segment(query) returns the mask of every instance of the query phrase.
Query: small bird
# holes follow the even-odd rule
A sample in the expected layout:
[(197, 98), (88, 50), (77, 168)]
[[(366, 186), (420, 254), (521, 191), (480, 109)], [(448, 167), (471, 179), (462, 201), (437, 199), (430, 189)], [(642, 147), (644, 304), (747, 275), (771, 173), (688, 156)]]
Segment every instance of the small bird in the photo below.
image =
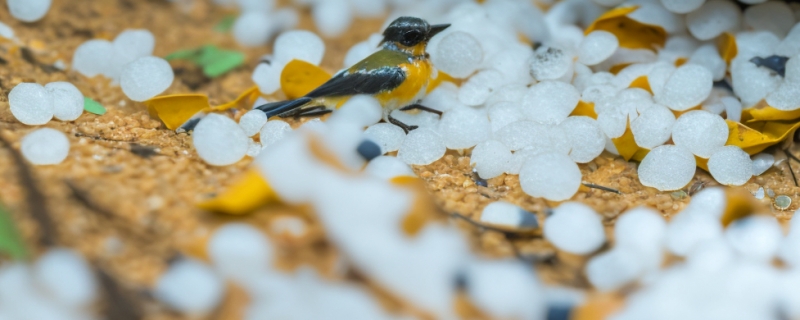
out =
[(428, 41), (434, 36), (449, 27), (451, 24), (431, 25), (423, 19), (412, 17), (400, 17), (392, 22), (383, 33), (381, 49), (349, 68), (340, 71), (329, 80), (301, 98), (265, 104), (256, 108), (265, 112), (268, 118), (274, 116), (287, 117), (291, 116), (300, 117), (319, 116), (331, 112), (352, 96), (363, 94), (370, 95), (376, 98), (383, 108), (383, 119), (398, 126), (407, 132), (418, 127), (410, 126), (394, 118), (390, 114), (394, 109), (427, 111), (441, 115), (440, 111), (423, 106), (419, 104), (436, 72), (426, 52)]

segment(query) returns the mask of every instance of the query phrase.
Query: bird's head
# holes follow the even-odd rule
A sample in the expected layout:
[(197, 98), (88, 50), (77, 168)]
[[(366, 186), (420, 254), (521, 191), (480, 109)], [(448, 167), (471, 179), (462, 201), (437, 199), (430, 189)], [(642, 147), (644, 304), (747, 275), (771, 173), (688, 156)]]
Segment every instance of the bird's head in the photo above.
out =
[(429, 40), (437, 34), (450, 26), (450, 24), (431, 25), (423, 19), (412, 17), (400, 17), (393, 21), (386, 29), (383, 33), (384, 38), (381, 43), (384, 47), (401, 51), (417, 56), (425, 55), (425, 49)]

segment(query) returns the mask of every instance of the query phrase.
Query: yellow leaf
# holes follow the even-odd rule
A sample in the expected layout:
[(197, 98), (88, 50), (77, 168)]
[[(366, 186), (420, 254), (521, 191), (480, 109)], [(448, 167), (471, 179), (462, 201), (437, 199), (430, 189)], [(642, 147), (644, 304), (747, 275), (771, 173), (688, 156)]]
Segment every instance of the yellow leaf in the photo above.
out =
[(641, 76), (633, 80), (629, 86), (631, 88), (640, 88), (645, 90), (652, 94), (652, 91), (647, 76)]
[(688, 60), (688, 59), (684, 57), (679, 57), (681, 58), (676, 59), (675, 63), (674, 61), (675, 67), (679, 67), (686, 63)]
[(742, 122), (771, 121), (793, 120), (800, 119), (800, 109), (789, 111), (779, 110), (768, 105), (762, 100), (759, 104), (752, 108), (743, 110), (742, 118)]
[(597, 115), (594, 109), (594, 103), (590, 102), (579, 101), (578, 105), (576, 107), (569, 116), (585, 116), (590, 117), (597, 120)]
[(607, 31), (613, 34), (618, 38), (620, 47), (632, 49), (646, 49), (653, 50), (664, 47), (668, 33), (660, 26), (643, 23), (633, 19), (627, 16), (637, 10), (639, 6), (629, 6), (613, 9), (608, 11), (595, 20), (585, 31), (585, 35), (597, 30), (602, 30)]
[(695, 155), (696, 165), (698, 167), (699, 167), (707, 172), (709, 172), (707, 162), (708, 164), (708, 159), (706, 158), (702, 158)]
[(612, 139), (612, 143), (613, 142), (620, 156), (621, 156), (627, 161), (631, 160), (635, 154), (639, 151), (640, 147), (636, 143), (634, 137), (631, 130), (629, 121), (626, 129), (622, 136)]
[(402, 221), (401, 227), (406, 235), (413, 236), (417, 234), (425, 225), (439, 216), (440, 211), (434, 200), (427, 191), (424, 181), (419, 178), (411, 176), (399, 176), (391, 179), (390, 183), (397, 186), (410, 191), (413, 194), (414, 198), (411, 210)]
[(198, 207), (205, 210), (234, 215), (240, 215), (249, 213), (267, 204), (280, 201), (277, 195), (265, 179), (257, 169), (250, 169), (235, 183), (229, 187), (222, 193), (214, 198), (197, 204)]
[(207, 111), (221, 111), (233, 108), (240, 104), (241, 102), (245, 101), (249, 104), (248, 107), (253, 104), (256, 100), (261, 94), (259, 90), (258, 86), (253, 86), (245, 91), (241, 94), (234, 100), (230, 102), (214, 107), (210, 107)]
[(765, 206), (757, 201), (748, 191), (743, 188), (725, 188), (725, 192), (727, 203), (720, 222), (726, 227), (731, 223), (742, 218), (755, 214), (770, 214), (769, 209)]
[(751, 155), (755, 154), (762, 151), (768, 147), (779, 143), (788, 137), (791, 137), (800, 126), (800, 121), (761, 121), (749, 123), (747, 125), (729, 120), (726, 120), (729, 128), (729, 138), (725, 145), (733, 145), (738, 146)]
[(620, 63), (622, 64), (613, 65), (609, 70), (609, 72), (615, 75), (616, 75), (622, 70), (628, 66), (629, 66), (633, 63)]
[(728, 32), (725, 32), (717, 38), (716, 43), (717, 48), (720, 55), (724, 61), (728, 64), (735, 58), (738, 53), (738, 50), (735, 37), (734, 35)]
[(280, 82), (282, 90), (288, 99), (296, 99), (304, 96), (324, 83), (331, 78), (331, 75), (319, 67), (304, 61), (295, 59), (287, 64), (282, 71)]
[(170, 130), (175, 130), (197, 113), (209, 107), (208, 97), (203, 94), (176, 94), (156, 97), (143, 102), (147, 107), (151, 117), (155, 114)]

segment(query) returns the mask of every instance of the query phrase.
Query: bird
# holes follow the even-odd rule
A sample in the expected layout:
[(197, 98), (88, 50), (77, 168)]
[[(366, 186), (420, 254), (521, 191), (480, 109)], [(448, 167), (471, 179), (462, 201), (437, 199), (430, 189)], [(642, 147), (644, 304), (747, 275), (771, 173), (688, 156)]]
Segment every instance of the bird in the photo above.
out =
[(331, 112), (351, 97), (357, 95), (371, 95), (379, 101), (383, 109), (383, 120), (393, 124), (408, 132), (417, 128), (406, 124), (392, 117), (390, 112), (399, 108), (401, 111), (416, 110), (431, 112), (441, 116), (441, 111), (424, 106), (419, 103), (426, 93), (427, 88), (437, 73), (426, 50), (428, 42), (436, 35), (450, 26), (450, 24), (431, 25), (422, 18), (403, 16), (396, 19), (384, 30), (379, 50), (352, 66), (338, 72), (330, 79), (304, 96), (296, 99), (269, 103), (256, 107), (270, 118), (274, 116), (285, 117), (307, 117), (320, 116)]

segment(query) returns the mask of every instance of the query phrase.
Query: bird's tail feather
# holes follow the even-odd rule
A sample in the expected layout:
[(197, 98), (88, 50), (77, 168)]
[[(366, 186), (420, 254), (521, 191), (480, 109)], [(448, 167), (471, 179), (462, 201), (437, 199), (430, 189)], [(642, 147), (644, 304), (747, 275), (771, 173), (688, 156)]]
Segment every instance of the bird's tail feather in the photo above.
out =
[(296, 99), (269, 103), (256, 107), (256, 109), (262, 110), (267, 115), (267, 119), (295, 109), (301, 107), (311, 101), (313, 99), (306, 97)]

